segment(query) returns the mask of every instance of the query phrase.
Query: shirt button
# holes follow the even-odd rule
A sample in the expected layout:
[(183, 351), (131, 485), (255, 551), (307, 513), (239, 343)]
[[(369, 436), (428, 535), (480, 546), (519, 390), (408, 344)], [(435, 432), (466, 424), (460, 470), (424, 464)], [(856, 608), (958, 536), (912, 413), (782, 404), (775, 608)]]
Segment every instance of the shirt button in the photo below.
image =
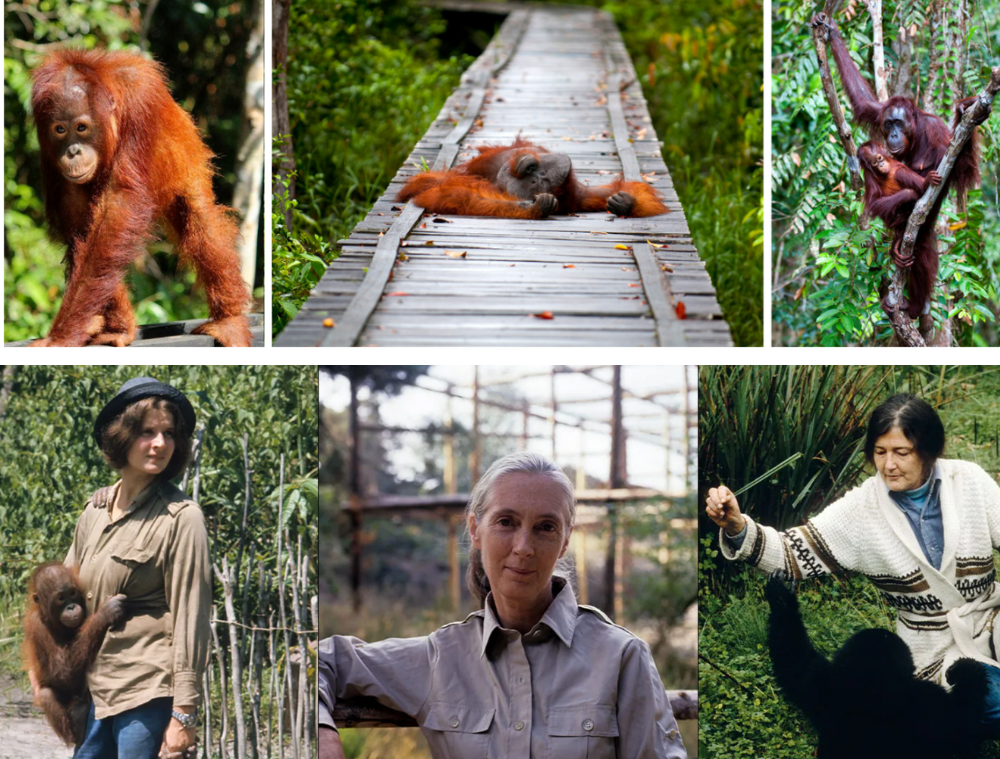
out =
[(92, 598), (93, 594), (92, 592), (88, 592), (87, 594), (87, 598), (90, 599)]
[(453, 716), (450, 720), (449, 723), (452, 728), (458, 728), (460, 723), (460, 721), (457, 717)]
[(671, 729), (668, 733), (668, 738), (672, 739), (670, 740), (676, 739), (679, 735), (679, 733), (677, 729)]
[(591, 719), (586, 719), (582, 724), (583, 729), (586, 731), (592, 731), (594, 727), (594, 723)]
[(517, 721), (514, 726), (516, 731), (520, 731), (524, 728), (524, 724), (523, 721)]

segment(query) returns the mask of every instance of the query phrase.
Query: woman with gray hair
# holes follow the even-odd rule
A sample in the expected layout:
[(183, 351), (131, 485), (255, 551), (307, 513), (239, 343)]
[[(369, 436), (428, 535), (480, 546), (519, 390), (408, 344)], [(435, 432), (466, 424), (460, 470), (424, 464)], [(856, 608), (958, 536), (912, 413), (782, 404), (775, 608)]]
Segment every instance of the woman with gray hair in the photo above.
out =
[(460, 622), (448, 624), (428, 636), (366, 644), (355, 638), (335, 635), (319, 643), (319, 759), (342, 759), (344, 755), (332, 716), (336, 699), (367, 696), (414, 718), (423, 731), (435, 759), (540, 759), (684, 759), (686, 752), (647, 644), (592, 607), (578, 605), (571, 586), (555, 569), (568, 547), (576, 509), (572, 484), (558, 466), (536, 454), (525, 452), (507, 455), (494, 463), (474, 488), (466, 513), (471, 544), (468, 586), (483, 607)]

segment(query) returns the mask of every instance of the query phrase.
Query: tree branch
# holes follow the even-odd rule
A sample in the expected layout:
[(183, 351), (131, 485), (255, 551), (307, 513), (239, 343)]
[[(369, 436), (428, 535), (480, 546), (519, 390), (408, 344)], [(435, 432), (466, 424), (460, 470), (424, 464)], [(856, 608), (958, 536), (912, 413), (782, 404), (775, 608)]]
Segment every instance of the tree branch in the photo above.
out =
[[(827, 49), (830, 37), (829, 29), (823, 25), (813, 26), (813, 37), (824, 93), (842, 145), (847, 155), (847, 166), (849, 171), (852, 190), (857, 194), (863, 187), (863, 181), (861, 176), (857, 154), (857, 148), (854, 142), (850, 127), (846, 120), (832, 79)], [(828, 0), (827, 5), (832, 5)]]
[[(911, 257), (918, 233), (945, 187), (957, 158), (972, 134), (974, 128), (986, 118), (995, 95), (1000, 89), (1000, 66), (993, 68), (990, 82), (978, 95), (978, 102), (967, 108), (953, 134), (948, 149), (937, 170), (942, 180), (939, 185), (931, 185), (916, 204), (910, 216), (900, 246), (898, 257), (905, 258)], [(907, 267), (897, 267), (887, 298), (887, 304), (890, 309), (890, 321), (905, 345), (925, 346), (924, 340), (917, 335), (917, 342), (911, 342), (913, 327), (906, 315), (898, 308), (904, 284), (908, 278)], [(908, 330), (897, 329), (897, 323), (902, 328), (904, 322)]]
[(873, 23), (872, 45), (873, 53), (873, 64), (877, 98), (883, 102), (888, 99), (883, 42), (882, 15), (882, 0), (865, 0), (866, 6)]

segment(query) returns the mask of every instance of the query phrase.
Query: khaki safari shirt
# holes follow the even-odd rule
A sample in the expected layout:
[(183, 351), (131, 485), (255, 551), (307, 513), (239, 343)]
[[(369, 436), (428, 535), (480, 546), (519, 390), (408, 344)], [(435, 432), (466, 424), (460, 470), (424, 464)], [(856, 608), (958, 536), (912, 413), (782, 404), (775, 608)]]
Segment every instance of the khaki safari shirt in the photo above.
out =
[(562, 585), (541, 621), (526, 634), (501, 627), (489, 596), (485, 609), (471, 614), (465, 621), (448, 624), (425, 637), (385, 640), (371, 645), (349, 636), (333, 636), (320, 642), (319, 665), (320, 725), (334, 727), (332, 712), (336, 699), (367, 696), (415, 718), (437, 759), (685, 759), (686, 753), (648, 645), (597, 610), (578, 605), (570, 586)]
[(162, 697), (172, 696), (175, 706), (199, 706), (202, 677), (208, 662), (210, 642), (211, 579), (207, 533), (201, 508), (170, 482), (155, 480), (128, 505), (123, 516), (112, 524), (109, 511), (121, 483), (97, 491), (89, 500), (77, 524), (72, 545), (64, 564), (78, 567), (87, 595), (87, 611), (92, 614), (105, 599), (123, 592), (126, 596), (126, 619), (122, 631), (109, 630), (88, 675), (88, 685), (94, 699), (96, 719), (104, 719)]

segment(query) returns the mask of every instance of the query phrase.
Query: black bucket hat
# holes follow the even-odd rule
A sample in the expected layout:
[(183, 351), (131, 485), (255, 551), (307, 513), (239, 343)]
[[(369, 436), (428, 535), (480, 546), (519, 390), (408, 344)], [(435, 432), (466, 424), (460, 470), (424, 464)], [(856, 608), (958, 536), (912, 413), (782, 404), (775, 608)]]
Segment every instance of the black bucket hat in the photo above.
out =
[(149, 397), (161, 397), (174, 403), (180, 411), (186, 429), (189, 434), (195, 429), (196, 416), (192, 405), (184, 394), (172, 386), (150, 377), (136, 377), (125, 382), (114, 397), (105, 406), (98, 415), (94, 427), (94, 437), (100, 447), (103, 433), (107, 426), (130, 405)]

